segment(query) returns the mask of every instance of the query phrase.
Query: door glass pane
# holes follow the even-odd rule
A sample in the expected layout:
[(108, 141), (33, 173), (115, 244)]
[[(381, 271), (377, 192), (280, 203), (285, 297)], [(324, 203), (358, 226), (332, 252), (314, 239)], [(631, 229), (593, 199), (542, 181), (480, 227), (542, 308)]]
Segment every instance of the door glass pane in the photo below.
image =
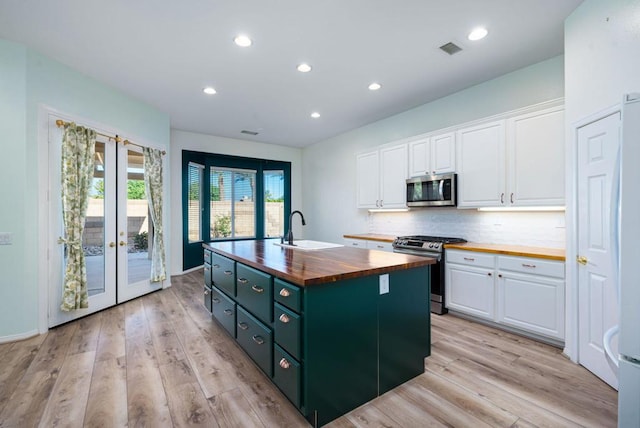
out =
[(145, 191), (143, 153), (131, 150), (127, 150), (127, 199), (126, 203), (127, 221), (127, 261), (128, 283), (130, 284), (149, 279), (151, 267), (149, 244), (152, 240), (152, 229), (150, 225), (151, 220), (149, 214), (148, 204)]
[(204, 166), (192, 163), (189, 163), (188, 168), (188, 183), (187, 216), (188, 240), (189, 243), (198, 242), (202, 240), (201, 228), (202, 198), (202, 183)]
[(284, 235), (284, 188), (284, 171), (280, 170), (274, 170), (270, 171), (265, 171), (263, 175), (264, 181), (264, 197), (265, 205), (264, 209), (265, 229), (265, 237), (275, 237)]
[[(87, 277), (87, 286), (89, 295), (91, 296), (105, 292), (104, 260), (105, 246), (105, 208), (104, 204), (105, 188), (105, 144), (101, 142), (96, 142), (95, 147), (95, 162), (93, 179), (88, 204), (83, 237), (83, 247), (85, 258)], [(66, 254), (65, 252), (65, 266), (66, 264)]]
[(248, 238), (255, 237), (256, 219), (255, 193), (256, 171), (211, 167), (210, 172), (210, 205), (210, 234), (213, 239), (238, 238)]

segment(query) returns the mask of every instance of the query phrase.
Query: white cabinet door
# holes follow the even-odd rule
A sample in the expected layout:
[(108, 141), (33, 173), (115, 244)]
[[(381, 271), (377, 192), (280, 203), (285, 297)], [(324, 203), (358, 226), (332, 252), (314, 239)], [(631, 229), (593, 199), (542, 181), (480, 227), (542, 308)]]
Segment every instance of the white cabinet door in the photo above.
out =
[(434, 174), (438, 174), (450, 172), (455, 172), (455, 157), (456, 152), (455, 145), (455, 133), (453, 132), (435, 136), (431, 138), (431, 169)]
[(379, 205), (379, 170), (380, 166), (379, 157), (379, 150), (361, 154), (357, 156), (357, 204), (358, 208), (377, 208)]
[(409, 142), (409, 176), (412, 177), (445, 173), (455, 171), (455, 155), (456, 151), (455, 142), (455, 133), (452, 132), (430, 137), (419, 138), (414, 141)]
[(447, 308), (462, 312), (485, 319), (494, 320), (494, 298), (495, 294), (494, 289), (494, 282), (493, 269), (482, 268), (453, 264), (446, 264), (446, 278), (445, 282), (447, 301)]
[(366, 242), (366, 248), (373, 250), (384, 251), (389, 252), (393, 252), (393, 248), (392, 243), (388, 242), (385, 242), (368, 240)]
[(407, 144), (400, 145), (384, 148), (380, 150), (380, 200), (379, 204), (381, 208), (406, 208), (406, 192), (407, 166), (408, 159), (407, 156)]
[(515, 327), (558, 339), (564, 340), (564, 280), (551, 278), (535, 275), (528, 275), (502, 271), (498, 271), (498, 322)]
[(505, 202), (505, 179), (506, 175), (505, 152), (505, 121), (501, 120), (459, 130), (456, 137), (457, 143), (458, 197), (458, 207), (475, 207), (502, 206)]
[(564, 180), (565, 176), (564, 111), (563, 107), (557, 107), (537, 112), (518, 116), (508, 120), (508, 137), (507, 142), (509, 174), (508, 203), (515, 206), (564, 205), (565, 201), (564, 195), (565, 191)]
[(367, 240), (348, 238), (344, 238), (344, 245), (347, 247), (360, 248), (364, 249), (367, 248)]

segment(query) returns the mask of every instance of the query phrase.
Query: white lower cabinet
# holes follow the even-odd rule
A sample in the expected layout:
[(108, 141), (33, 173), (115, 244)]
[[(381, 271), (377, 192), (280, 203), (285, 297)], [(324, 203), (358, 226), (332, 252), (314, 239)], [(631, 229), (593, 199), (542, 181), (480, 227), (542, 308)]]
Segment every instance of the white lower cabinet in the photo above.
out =
[(470, 251), (446, 250), (446, 281), (447, 305), (449, 309), (550, 338), (564, 340), (565, 287), (563, 262), (535, 258), (495, 255)]
[(375, 240), (364, 239), (344, 238), (344, 245), (348, 247), (368, 249), (377, 250), (382, 251), (393, 252), (392, 242), (373, 241)]

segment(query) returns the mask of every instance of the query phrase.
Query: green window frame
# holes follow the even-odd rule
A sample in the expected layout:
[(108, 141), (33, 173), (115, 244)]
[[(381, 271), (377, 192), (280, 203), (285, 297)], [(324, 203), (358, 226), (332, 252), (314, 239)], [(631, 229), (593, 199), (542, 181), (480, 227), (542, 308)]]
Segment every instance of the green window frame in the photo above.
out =
[[(203, 265), (202, 242), (273, 238), (284, 235), (287, 220), (291, 210), (291, 162), (233, 156), (183, 150), (182, 154), (183, 198), (183, 271)], [(200, 213), (197, 228), (194, 223), (198, 217), (194, 211), (196, 189), (200, 196)], [(199, 228), (200, 240), (193, 241)], [(194, 179), (198, 175), (200, 182), (195, 184)]]

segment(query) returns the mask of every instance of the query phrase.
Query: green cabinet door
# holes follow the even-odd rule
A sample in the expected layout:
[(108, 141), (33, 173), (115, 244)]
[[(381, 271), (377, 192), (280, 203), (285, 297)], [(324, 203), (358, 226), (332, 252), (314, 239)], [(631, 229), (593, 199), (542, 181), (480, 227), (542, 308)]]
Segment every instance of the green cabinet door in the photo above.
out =
[(300, 313), (302, 310), (302, 292), (301, 288), (277, 278), (274, 281), (274, 300), (296, 312)]
[(271, 324), (273, 320), (273, 276), (237, 262), (236, 269), (237, 284), (236, 287), (236, 298), (237, 302), (263, 322), (267, 324)]
[(297, 408), (300, 408), (302, 403), (301, 396), (301, 382), (302, 370), (299, 362), (276, 344), (274, 347), (274, 362), (273, 381), (278, 387)]
[(211, 259), (212, 272), (211, 270), (213, 285), (225, 292), (229, 297), (235, 297), (236, 290), (235, 289), (235, 268), (236, 262), (223, 256), (213, 253), (212, 252)]
[(301, 328), (302, 320), (300, 315), (286, 308), (278, 303), (274, 303), (274, 334), (276, 343), (277, 343), (289, 352), (295, 359), (300, 360), (301, 358)]
[(215, 287), (212, 287), (211, 292), (211, 311), (213, 316), (227, 331), (232, 337), (236, 338), (236, 303), (221, 291)]
[(272, 334), (271, 329), (263, 324), (241, 307), (237, 305), (237, 320), (236, 337), (237, 341), (240, 345), (261, 369), (270, 377), (272, 377), (273, 347)]

